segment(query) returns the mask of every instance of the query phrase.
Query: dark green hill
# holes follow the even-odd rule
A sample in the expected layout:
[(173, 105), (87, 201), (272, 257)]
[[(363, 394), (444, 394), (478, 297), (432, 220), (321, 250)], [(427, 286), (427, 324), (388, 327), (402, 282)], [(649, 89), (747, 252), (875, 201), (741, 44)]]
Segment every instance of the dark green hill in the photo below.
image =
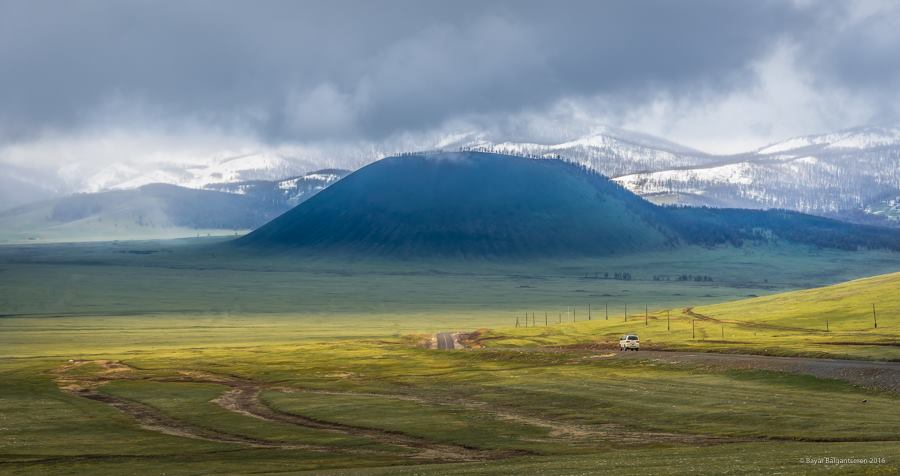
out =
[(307, 247), (405, 256), (434, 255), (471, 257), (604, 254), (664, 247), (674, 238), (656, 224), (657, 208), (601, 176), (571, 164), (555, 160), (537, 160), (483, 153), (443, 153), (386, 158), (357, 171), (295, 208), (238, 241), (239, 245)]
[(696, 208), (666, 208), (653, 205), (598, 174), (561, 160), (534, 159), (486, 153), (461, 152), (455, 153), (414, 154), (383, 159), (357, 171), (259, 229), (233, 242), (239, 246), (263, 249), (300, 248), (318, 252), (326, 251), (407, 257), (418, 256), (501, 257), (596, 256), (667, 248), (684, 244), (714, 245), (779, 240), (846, 249), (864, 247), (900, 249), (900, 233), (886, 229), (853, 225), (832, 220), (783, 211), (719, 210)]

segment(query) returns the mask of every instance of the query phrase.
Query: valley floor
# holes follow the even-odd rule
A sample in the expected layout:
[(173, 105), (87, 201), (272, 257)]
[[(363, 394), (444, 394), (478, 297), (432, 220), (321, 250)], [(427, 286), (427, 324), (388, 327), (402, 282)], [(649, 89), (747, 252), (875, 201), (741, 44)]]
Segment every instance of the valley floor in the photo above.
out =
[[(4, 443), (0, 457), (0, 472), (16, 474), (141, 474), (278, 473), (332, 468), (346, 474), (505, 474), (511, 471), (548, 474), (605, 473), (635, 465), (647, 473), (820, 474), (824, 471), (865, 474), (897, 471), (900, 448), (898, 393), (856, 387), (844, 381), (731, 366), (651, 352), (619, 356), (607, 350), (514, 349), (437, 351), (423, 348), (417, 338), (383, 338), (253, 346), (209, 345), (174, 350), (134, 349), (125, 353), (105, 354), (101, 343), (81, 342), (82, 351), (70, 358), (48, 357), (7, 358), (2, 361), (3, 386), (0, 400)], [(863, 459), (867, 462), (813, 463), (819, 458)]]
[[(690, 251), (666, 264), (657, 257), (629, 262), (633, 281), (593, 278), (590, 269), (619, 270), (627, 261), (468, 267), (268, 260), (261, 263), (237, 256), (226, 268), (175, 247), (129, 244), (118, 248), (107, 245), (37, 248), (0, 255), (0, 474), (282, 474), (308, 471), (317, 474), (604, 474), (619, 472), (655, 474), (892, 474), (900, 471), (900, 393), (888, 383), (896, 375), (900, 330), (900, 273), (821, 288), (717, 304), (713, 302), (794, 288), (898, 266), (894, 255), (778, 255), (778, 250), (712, 250), (717, 260), (697, 261), (700, 251)], [(652, 274), (691, 268), (691, 273), (714, 275), (714, 282), (653, 281)], [(466, 349), (442, 350), (428, 348), (436, 331), (457, 331)], [(617, 335), (640, 332), (644, 351), (618, 353)], [(868, 322), (873, 299), (880, 315), (877, 331)], [(602, 299), (618, 298), (607, 320)], [(563, 302), (583, 302), (570, 315)], [(218, 301), (221, 312), (198, 312)], [(593, 319), (587, 320), (586, 303), (591, 295)], [(537, 311), (534, 319), (524, 328), (524, 314)], [(856, 359), (845, 364), (820, 357)]]

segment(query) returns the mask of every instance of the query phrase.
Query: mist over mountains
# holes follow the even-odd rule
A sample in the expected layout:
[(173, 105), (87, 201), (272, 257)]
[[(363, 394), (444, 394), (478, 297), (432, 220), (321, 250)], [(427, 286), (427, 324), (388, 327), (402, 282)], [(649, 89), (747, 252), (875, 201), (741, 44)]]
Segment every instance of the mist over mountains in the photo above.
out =
[(79, 194), (22, 205), (0, 212), (0, 242), (59, 241), (81, 241), (186, 237), (195, 235), (243, 233), (260, 226), (309, 198), (346, 175), (348, 170), (328, 169), (275, 181), (258, 180), (208, 184), (204, 189), (194, 189), (171, 184), (153, 183), (134, 188)]
[[(513, 141), (479, 131), (450, 134), (407, 146), (414, 150), (447, 150), (474, 149), (551, 158), (560, 157), (612, 178), (627, 189), (657, 204), (765, 209), (778, 208), (884, 226), (900, 226), (900, 127), (863, 127), (834, 133), (793, 138), (746, 153), (731, 155), (711, 155), (653, 136), (606, 127), (563, 142)], [(2, 164), (2, 210), (75, 192), (88, 193), (116, 190), (134, 190), (154, 182), (241, 195), (251, 194), (266, 208), (262, 214), (285, 211), (311, 193), (327, 186), (347, 173), (340, 169), (325, 169), (325, 177), (315, 178), (315, 173), (296, 183), (289, 182), (311, 171), (345, 162), (353, 164), (369, 163), (391, 154), (388, 146), (374, 147), (369, 144), (339, 151), (339, 156), (328, 156), (321, 152), (283, 154), (264, 152), (233, 156), (225, 154), (205, 159), (158, 161), (151, 164), (114, 163), (75, 181), (71, 176), (47, 177), (25, 168)], [(59, 174), (77, 174), (79, 167), (71, 166)]]

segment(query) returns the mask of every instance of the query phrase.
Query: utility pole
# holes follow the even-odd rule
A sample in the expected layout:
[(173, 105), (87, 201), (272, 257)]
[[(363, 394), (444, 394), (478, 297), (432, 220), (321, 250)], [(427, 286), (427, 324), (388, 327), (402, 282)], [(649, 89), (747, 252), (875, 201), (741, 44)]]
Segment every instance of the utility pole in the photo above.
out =
[(667, 331), (670, 331), (670, 310), (667, 310)]
[(605, 303), (605, 320), (608, 320), (608, 303)]
[(627, 323), (628, 316), (627, 309), (627, 302), (625, 305), (625, 322)]
[(588, 319), (590, 322), (591, 318), (591, 309), (590, 304), (587, 305), (588, 311)]
[(692, 326), (692, 340), (695, 339), (695, 320), (693, 319), (691, 320)]
[(527, 312), (526, 312), (524, 324), (524, 327), (527, 328), (528, 326), (528, 319)]
[(558, 323), (561, 323), (561, 312), (559, 312), (558, 317)]
[(829, 332), (829, 322), (830, 321), (826, 320), (826, 332)]
[(645, 326), (649, 325), (648, 324), (648, 309), (646, 304), (645, 306)]
[(549, 326), (548, 325), (548, 314), (549, 313), (545, 312), (545, 327)]
[(517, 315), (516, 320), (516, 322), (515, 327), (518, 328), (519, 326), (519, 319)]
[(877, 319), (875, 307), (875, 305), (873, 302), (872, 307), (872, 311), (874, 324), (874, 328), (877, 329)]
[(721, 337), (723, 341), (724, 339), (724, 324), (722, 324), (721, 327)]
[(573, 323), (576, 322), (576, 312), (575, 305), (572, 305), (572, 315)]

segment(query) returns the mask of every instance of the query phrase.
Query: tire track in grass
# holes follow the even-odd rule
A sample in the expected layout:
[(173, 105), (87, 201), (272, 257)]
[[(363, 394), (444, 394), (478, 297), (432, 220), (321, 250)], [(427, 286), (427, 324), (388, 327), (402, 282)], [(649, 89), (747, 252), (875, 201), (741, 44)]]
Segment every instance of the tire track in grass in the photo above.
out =
[[(270, 385), (237, 376), (182, 369), (180, 377), (151, 377), (146, 380), (166, 382), (214, 383), (229, 388), (212, 402), (231, 412), (266, 421), (283, 423), (313, 429), (369, 439), (377, 442), (410, 450), (412, 459), (438, 461), (484, 461), (535, 454), (526, 450), (486, 450), (459, 444), (435, 442), (429, 439), (391, 430), (326, 421), (298, 414), (279, 411), (267, 405), (261, 397), (263, 390), (333, 395), (366, 396), (404, 400), (430, 405), (456, 406), (483, 412), (501, 420), (521, 423), (550, 430), (551, 436), (570, 441), (593, 441), (706, 445), (764, 440), (767, 438), (752, 438), (630, 430), (614, 424), (583, 424), (527, 415), (484, 402), (451, 396), (445, 397), (385, 394), (308, 389)], [(135, 378), (123, 370), (124, 364), (117, 362), (104, 362), (104, 368), (112, 369), (97, 376), (80, 378), (60, 375), (58, 383), (70, 393), (108, 404), (131, 416), (145, 428), (171, 435), (249, 446), (301, 449), (313, 451), (379, 454), (388, 454), (384, 451), (350, 449), (327, 446), (306, 445), (252, 438), (215, 431), (178, 421), (149, 406), (98, 392), (97, 387), (109, 381)], [(389, 453), (395, 456), (411, 456)]]
[[(136, 370), (119, 361), (73, 361), (52, 372), (60, 390), (72, 395), (106, 404), (129, 416), (145, 429), (172, 436), (259, 448), (289, 449), (328, 453), (341, 453), (361, 455), (384, 455), (430, 461), (485, 461), (534, 454), (524, 450), (488, 450), (447, 443), (439, 443), (423, 438), (389, 430), (329, 422), (291, 413), (280, 412), (266, 405), (260, 397), (263, 390), (273, 387), (240, 377), (195, 371), (180, 371), (181, 377), (140, 377), (135, 375)], [(212, 383), (225, 386), (229, 389), (212, 401), (227, 411), (266, 421), (284, 423), (305, 428), (364, 438), (380, 443), (407, 449), (411, 454), (399, 454), (391, 451), (348, 448), (320, 445), (313, 445), (263, 439), (219, 431), (178, 420), (149, 405), (100, 392), (99, 387), (116, 380), (142, 380), (164, 382)], [(90, 364), (97, 364), (101, 370), (93, 375), (74, 375), (66, 373)]]
[(455, 455), (465, 460), (483, 460), (485, 453), (507, 457), (528, 455), (533, 453), (523, 450), (513, 451), (487, 451), (461, 445), (437, 444), (424, 439), (391, 431), (329, 422), (291, 413), (284, 413), (265, 405), (259, 397), (263, 388), (282, 392), (371, 397), (403, 400), (429, 405), (456, 406), (489, 414), (499, 419), (548, 429), (552, 436), (573, 440), (642, 443), (652, 442), (661, 443), (702, 445), (759, 441), (765, 439), (759, 438), (674, 433), (659, 431), (636, 431), (613, 423), (599, 425), (583, 424), (547, 419), (515, 412), (484, 402), (457, 397), (438, 398), (398, 394), (385, 394), (343, 391), (335, 391), (275, 386), (262, 386), (255, 382), (239, 377), (192, 371), (182, 373), (192, 381), (226, 385), (233, 388), (215, 401), (228, 410), (266, 420), (278, 421), (376, 439), (382, 442), (412, 448), (422, 448), (421, 444), (426, 441), (432, 449), (448, 454), (455, 449), (464, 449), (464, 453)]
[(135, 420), (142, 428), (167, 435), (214, 442), (236, 444), (258, 448), (271, 448), (305, 450), (317, 452), (333, 452), (334, 448), (323, 446), (308, 445), (260, 439), (217, 431), (183, 422), (170, 417), (150, 406), (137, 402), (86, 389), (72, 393), (86, 399), (104, 403), (120, 411)]
[(213, 401), (227, 410), (267, 421), (286, 423), (294, 425), (353, 436), (363, 437), (382, 443), (406, 448), (414, 451), (417, 459), (464, 461), (479, 461), (534, 454), (524, 450), (486, 450), (463, 445), (435, 442), (428, 439), (399, 432), (370, 427), (344, 424), (312, 418), (294, 413), (281, 412), (266, 405), (260, 397), (265, 386), (243, 379), (215, 377), (209, 380), (197, 378), (197, 374), (193, 372), (192, 381), (203, 382), (215, 381), (232, 388)]
[(524, 424), (549, 430), (551, 436), (571, 440), (622, 442), (663, 442), (693, 444), (713, 444), (758, 441), (758, 438), (743, 438), (697, 434), (683, 434), (658, 431), (636, 431), (614, 423), (600, 424), (584, 424), (544, 418), (513, 411), (508, 408), (501, 408), (487, 402), (472, 400), (460, 396), (450, 397), (418, 396), (399, 394), (385, 394), (345, 391), (335, 391), (297, 388), (291, 387), (274, 387), (273, 390), (289, 393), (305, 393), (321, 395), (333, 395), (359, 397), (369, 397), (409, 401), (423, 404), (463, 408), (488, 414), (501, 420)]

